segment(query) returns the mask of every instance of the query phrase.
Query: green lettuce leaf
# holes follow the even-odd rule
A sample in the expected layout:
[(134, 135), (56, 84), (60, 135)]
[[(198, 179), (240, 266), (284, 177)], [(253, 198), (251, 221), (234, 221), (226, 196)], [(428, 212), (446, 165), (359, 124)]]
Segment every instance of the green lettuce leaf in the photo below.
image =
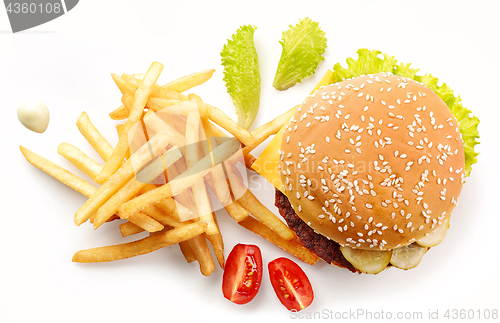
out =
[(411, 64), (398, 63), (393, 57), (383, 53), (383, 58), (378, 57), (382, 52), (375, 50), (369, 50), (364, 48), (358, 50), (358, 59), (348, 58), (347, 61), (348, 68), (343, 68), (339, 63), (335, 64), (329, 83), (335, 83), (343, 80), (368, 74), (372, 74), (382, 72), (390, 72), (396, 75), (408, 78), (423, 83), (435, 92), (447, 105), (457, 120), (459, 124), (460, 131), (462, 138), (465, 155), (465, 175), (469, 176), (472, 169), (472, 165), (476, 163), (478, 154), (474, 149), (478, 142), (479, 135), (477, 127), (480, 122), (478, 118), (472, 115), (471, 111), (462, 105), (460, 96), (455, 96), (453, 90), (445, 83), (438, 85), (439, 79), (429, 74), (421, 75), (417, 75), (418, 69), (414, 69), (410, 67)]
[(250, 128), (258, 112), (260, 101), (261, 81), (258, 58), (254, 43), (253, 35), (257, 27), (250, 25), (246, 25), (240, 27), (223, 48), (220, 54), (223, 67), (224, 65), (223, 79), (226, 85), (227, 91), (230, 95), (235, 105), (238, 118), (238, 123), (246, 129)]
[(323, 55), (327, 46), (327, 40), (325, 36), (325, 32), (321, 30), (317, 22), (315, 22), (308, 18), (300, 20), (296, 26), (290, 26), (289, 30), (283, 32), (280, 43), (282, 46), (282, 52), (273, 84), (277, 90), (285, 90), (293, 86), (298, 82), (314, 73), (320, 62), (324, 59)]
[(383, 54), (384, 58), (380, 58), (378, 57), (381, 52), (376, 50), (360, 49), (357, 52), (359, 56), (358, 60), (354, 60), (353, 58), (347, 58), (346, 61), (348, 65), (347, 69), (343, 68), (338, 62), (333, 68), (334, 72), (331, 77), (331, 83), (339, 82), (351, 78), (357, 77), (362, 75), (371, 74), (382, 72), (393, 71), (396, 61), (394, 57)]

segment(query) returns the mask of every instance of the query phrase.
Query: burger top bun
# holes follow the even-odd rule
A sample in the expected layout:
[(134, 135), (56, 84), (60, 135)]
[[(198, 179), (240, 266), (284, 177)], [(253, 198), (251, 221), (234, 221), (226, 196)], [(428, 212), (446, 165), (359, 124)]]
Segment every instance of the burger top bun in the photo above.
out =
[(434, 92), (421, 83), (388, 73), (380, 73), (347, 80), (321, 88), (305, 100), (285, 129), (280, 153), (281, 159), (280, 171), (284, 186), (284, 190), (298, 216), (317, 232), (345, 246), (362, 249), (386, 250), (410, 244), (436, 229), (450, 214), (457, 202), (464, 178), (464, 151), (457, 122), (447, 106)]

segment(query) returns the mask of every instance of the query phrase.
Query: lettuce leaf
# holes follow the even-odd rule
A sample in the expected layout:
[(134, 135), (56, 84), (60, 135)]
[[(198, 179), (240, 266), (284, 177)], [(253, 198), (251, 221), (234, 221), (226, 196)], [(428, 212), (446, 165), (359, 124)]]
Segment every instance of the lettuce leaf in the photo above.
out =
[(223, 79), (226, 85), (227, 91), (230, 95), (235, 105), (238, 118), (238, 123), (245, 128), (249, 129), (253, 123), (258, 112), (260, 103), (261, 81), (258, 58), (254, 43), (253, 35), (257, 27), (250, 25), (245, 25), (240, 27), (220, 52), (222, 64), (224, 66)]
[(347, 58), (346, 61), (348, 65), (347, 69), (343, 68), (339, 63), (335, 64), (333, 70), (334, 72), (331, 77), (331, 83), (339, 82), (351, 78), (357, 77), (362, 75), (393, 71), (396, 61), (392, 56), (385, 54), (383, 59), (378, 57), (381, 52), (376, 50), (369, 50), (364, 48), (357, 51), (359, 57), (357, 61), (352, 58)]
[(317, 22), (315, 22), (308, 18), (300, 20), (298, 24), (283, 32), (280, 43), (282, 46), (282, 52), (273, 84), (277, 90), (285, 90), (293, 86), (298, 82), (314, 73), (320, 62), (324, 59), (323, 55), (327, 46), (327, 41), (325, 32), (321, 30)]
[(358, 50), (358, 59), (349, 58), (346, 60), (348, 67), (344, 69), (339, 63), (335, 64), (329, 83), (334, 83), (358, 76), (383, 72), (390, 72), (396, 75), (408, 78), (423, 83), (435, 92), (447, 105), (457, 120), (459, 124), (460, 131), (462, 138), (465, 155), (465, 176), (469, 176), (472, 169), (472, 165), (476, 163), (478, 154), (474, 149), (478, 142), (479, 135), (477, 127), (480, 122), (478, 118), (472, 115), (471, 111), (462, 105), (460, 96), (455, 96), (454, 91), (445, 83), (438, 85), (439, 79), (429, 74), (421, 75), (417, 75), (418, 69), (414, 69), (409, 66), (412, 64), (398, 64), (394, 57), (384, 54), (382, 59), (378, 56), (383, 53), (377, 50), (369, 50), (364, 48)]

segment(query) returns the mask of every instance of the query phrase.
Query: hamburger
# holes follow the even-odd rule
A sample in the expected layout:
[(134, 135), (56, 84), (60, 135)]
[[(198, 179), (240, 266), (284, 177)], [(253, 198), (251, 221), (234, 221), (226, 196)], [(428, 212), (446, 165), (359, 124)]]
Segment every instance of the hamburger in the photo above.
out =
[[(386, 55), (381, 59), (378, 51), (359, 50), (359, 61), (348, 60), (349, 68), (343, 69), (337, 63), (328, 83), (309, 96), (298, 108), (288, 124), (284, 127), (279, 152), (279, 171), (282, 187), (276, 190), (276, 205), (289, 226), (297, 235), (302, 244), (327, 262), (356, 272), (377, 273), (392, 265), (406, 270), (417, 266), (427, 250), (443, 240), (448, 228), (451, 212), (457, 204), (464, 180), (476, 159), (477, 118), (473, 117), (446, 85), (437, 86), (437, 79), (428, 75), (416, 77), (416, 71)], [(370, 68), (376, 73), (362, 73)]]

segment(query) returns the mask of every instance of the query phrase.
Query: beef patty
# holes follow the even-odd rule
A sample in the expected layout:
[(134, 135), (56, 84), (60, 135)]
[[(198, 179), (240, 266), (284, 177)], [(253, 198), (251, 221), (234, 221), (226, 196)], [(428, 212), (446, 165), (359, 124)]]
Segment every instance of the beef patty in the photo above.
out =
[(352, 272), (360, 272), (352, 266), (353, 265), (346, 260), (340, 250), (340, 245), (336, 242), (325, 237), (317, 233), (304, 222), (295, 212), (286, 196), (276, 188), (275, 200), (275, 204), (278, 208), (281, 216), (284, 218), (288, 225), (296, 234), (303, 245), (319, 257), (331, 264), (348, 269)]

